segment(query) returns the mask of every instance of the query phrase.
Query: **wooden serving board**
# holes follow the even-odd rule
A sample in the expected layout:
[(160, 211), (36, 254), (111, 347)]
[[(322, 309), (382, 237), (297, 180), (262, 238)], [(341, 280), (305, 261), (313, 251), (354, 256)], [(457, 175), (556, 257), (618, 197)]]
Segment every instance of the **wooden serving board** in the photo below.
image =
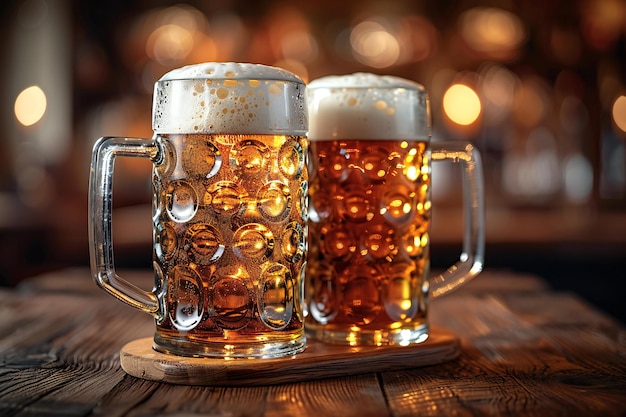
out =
[(373, 372), (405, 369), (438, 364), (455, 359), (460, 353), (460, 344), (457, 336), (450, 331), (435, 327), (430, 329), (430, 336), (425, 342), (405, 347), (395, 346), (376, 347), (372, 346), (353, 347), (349, 346), (325, 344), (308, 338), (306, 351), (290, 357), (273, 359), (233, 359), (184, 357), (157, 352), (152, 348), (153, 338), (144, 338), (133, 341), (123, 346), (120, 355), (121, 366), (126, 373), (136, 377), (154, 381), (185, 385), (216, 386), (255, 386), (279, 384)]

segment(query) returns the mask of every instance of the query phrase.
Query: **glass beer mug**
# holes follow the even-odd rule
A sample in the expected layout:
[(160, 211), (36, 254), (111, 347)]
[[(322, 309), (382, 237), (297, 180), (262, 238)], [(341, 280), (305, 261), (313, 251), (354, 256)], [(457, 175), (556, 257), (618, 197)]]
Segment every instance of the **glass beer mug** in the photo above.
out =
[[(303, 326), (303, 281), (307, 247), (306, 234), (308, 175), (305, 162), (307, 147), (307, 116), (303, 82), (296, 76), (281, 69), (261, 65), (230, 63), (206, 63), (176, 69), (163, 76), (155, 85), (153, 103), (153, 139), (101, 138), (94, 147), (90, 183), (90, 251), (93, 277), (100, 287), (118, 299), (154, 316), (156, 324), (153, 347), (158, 351), (188, 356), (267, 358), (292, 355), (304, 349), (306, 339)], [(153, 164), (153, 249), (154, 287), (151, 292), (140, 289), (117, 275), (114, 267), (111, 222), (113, 168), (117, 156), (149, 158)]]
[[(345, 76), (329, 76), (312, 81), (307, 87), (310, 150), (309, 173), (309, 258), (306, 269), (305, 290), (305, 327), (309, 336), (325, 342), (354, 345), (405, 345), (422, 342), (428, 337), (428, 296), (440, 296), (477, 275), (482, 270), (484, 249), (483, 181), (480, 154), (471, 144), (460, 142), (431, 143), (429, 100), (422, 85), (396, 77), (359, 73)], [(440, 275), (430, 277), (429, 233), (431, 218), (431, 161), (447, 160), (459, 163), (462, 168), (465, 223), (463, 252), (458, 262)]]

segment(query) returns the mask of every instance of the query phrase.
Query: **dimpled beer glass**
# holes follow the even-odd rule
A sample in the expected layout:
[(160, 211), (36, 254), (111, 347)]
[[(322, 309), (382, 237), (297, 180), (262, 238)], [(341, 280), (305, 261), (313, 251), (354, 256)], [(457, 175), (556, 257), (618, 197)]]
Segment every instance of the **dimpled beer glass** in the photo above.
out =
[[(156, 323), (153, 348), (161, 352), (190, 356), (268, 358), (295, 354), (306, 347), (303, 320), (303, 281), (307, 247), (306, 236), (308, 174), (305, 163), (307, 148), (307, 118), (303, 82), (296, 76), (281, 69), (261, 65), (230, 63), (205, 63), (176, 69), (163, 76), (155, 85), (153, 107), (154, 139), (101, 138), (94, 147), (90, 185), (90, 229), (92, 273), (95, 280), (102, 288), (117, 298), (154, 316)], [(141, 290), (117, 275), (114, 268), (111, 230), (112, 184), (115, 156), (145, 157), (153, 161), (153, 263), (155, 282), (153, 291)]]
[[(479, 273), (482, 269), (484, 246), (483, 180), (479, 154), (471, 144), (460, 142), (431, 143), (429, 100), (422, 85), (396, 77), (359, 73), (350, 75), (325, 77), (312, 81), (307, 88), (310, 150), (309, 167), (309, 259), (306, 271), (305, 298), (305, 326), (308, 335), (325, 342), (355, 345), (405, 345), (422, 342), (428, 338), (428, 298), (446, 293)], [(463, 252), (458, 262), (440, 275), (430, 277), (431, 165), (432, 160), (449, 160), (462, 165), (465, 220)]]

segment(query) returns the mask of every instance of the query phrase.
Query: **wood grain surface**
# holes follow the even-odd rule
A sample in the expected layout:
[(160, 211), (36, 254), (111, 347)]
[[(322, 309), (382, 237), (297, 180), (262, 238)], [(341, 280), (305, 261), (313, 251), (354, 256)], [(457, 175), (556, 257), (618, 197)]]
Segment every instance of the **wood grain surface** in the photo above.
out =
[[(503, 271), (488, 271), (456, 292), (431, 302), (431, 324), (448, 329), (460, 338), (460, 355), (456, 358), (437, 365), (378, 370), (374, 358), (365, 373), (262, 386), (191, 386), (152, 381), (128, 375), (120, 366), (120, 351), (127, 343), (152, 336), (155, 327), (151, 317), (124, 305), (97, 288), (85, 269), (59, 271), (31, 280), (16, 289), (0, 289), (0, 416), (247, 416), (460, 416), (626, 416), (626, 332), (624, 326), (570, 293), (552, 291), (540, 278)], [(151, 272), (124, 273), (139, 285), (150, 288)]]
[(249, 360), (245, 359), (227, 360), (220, 358), (207, 358), (185, 357), (161, 353), (154, 350), (152, 338), (144, 338), (135, 340), (122, 347), (120, 354), (121, 367), (129, 374), (137, 377), (155, 381), (187, 385), (226, 386), (245, 386), (272, 385), (373, 372), (404, 369), (439, 364), (455, 359), (460, 353), (459, 340), (452, 332), (439, 328), (434, 328), (425, 342), (404, 347), (398, 346), (381, 347), (369, 346), (355, 347), (327, 344), (309, 339), (305, 352), (286, 358)]

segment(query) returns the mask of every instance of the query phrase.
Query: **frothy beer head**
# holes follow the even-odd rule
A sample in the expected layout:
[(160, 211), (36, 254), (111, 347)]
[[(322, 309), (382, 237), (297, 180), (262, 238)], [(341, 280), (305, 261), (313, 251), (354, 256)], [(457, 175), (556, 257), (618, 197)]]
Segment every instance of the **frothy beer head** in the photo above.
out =
[(309, 140), (351, 139), (358, 140), (414, 140), (429, 141), (431, 131), (429, 101), (425, 89), (419, 84), (402, 78), (391, 76), (382, 76), (365, 73), (357, 73), (349, 75), (323, 77), (310, 82), (307, 88), (307, 96), (309, 115)]
[(304, 82), (295, 75), (283, 69), (257, 64), (229, 63), (204, 63), (184, 67), (167, 72), (155, 85), (153, 107), (153, 129), (155, 133), (168, 134), (191, 134), (195, 133), (218, 134), (279, 134), (304, 135), (307, 131), (307, 115), (304, 94)]

